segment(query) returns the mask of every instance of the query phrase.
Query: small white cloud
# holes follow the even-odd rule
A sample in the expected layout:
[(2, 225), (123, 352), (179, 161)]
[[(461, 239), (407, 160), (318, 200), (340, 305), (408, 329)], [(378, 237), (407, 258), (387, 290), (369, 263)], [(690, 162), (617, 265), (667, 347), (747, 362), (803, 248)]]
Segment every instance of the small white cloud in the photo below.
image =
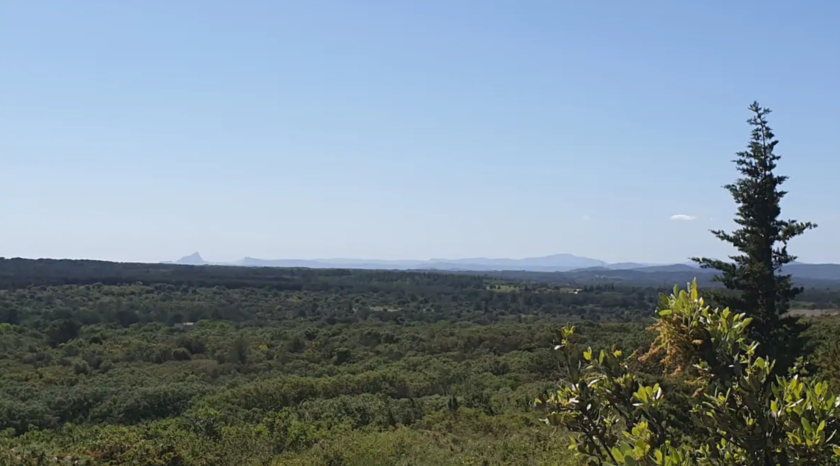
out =
[(583, 215), (582, 217), (583, 221), (587, 221), (591, 220), (591, 217), (588, 215)]
[(683, 214), (675, 214), (670, 217), (671, 220), (680, 221), (691, 221), (696, 220), (696, 217), (694, 216)]

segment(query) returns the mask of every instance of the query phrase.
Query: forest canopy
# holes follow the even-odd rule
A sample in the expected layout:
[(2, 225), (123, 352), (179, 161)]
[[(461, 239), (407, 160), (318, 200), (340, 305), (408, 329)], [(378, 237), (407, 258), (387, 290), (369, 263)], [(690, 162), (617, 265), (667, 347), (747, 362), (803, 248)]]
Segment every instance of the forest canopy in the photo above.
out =
[[(571, 464), (576, 461), (564, 441), (547, 430), (533, 411), (533, 397), (550, 389), (562, 373), (555, 350), (558, 327), (575, 324), (592, 348), (621, 348), (629, 353), (649, 345), (653, 337), (647, 330), (664, 288), (613, 283), (570, 283), (504, 279), (489, 275), (412, 272), (169, 266), (73, 261), (33, 261), (1, 260), (0, 323), (0, 428), (9, 463), (55, 458), (92, 464), (355, 464)], [(828, 336), (838, 329), (834, 318), (821, 318), (809, 332), (817, 350), (812, 359), (830, 373), (835, 362)], [(836, 291), (808, 288), (793, 307), (831, 310), (840, 304)], [(654, 378), (662, 376), (653, 366), (638, 369)]]

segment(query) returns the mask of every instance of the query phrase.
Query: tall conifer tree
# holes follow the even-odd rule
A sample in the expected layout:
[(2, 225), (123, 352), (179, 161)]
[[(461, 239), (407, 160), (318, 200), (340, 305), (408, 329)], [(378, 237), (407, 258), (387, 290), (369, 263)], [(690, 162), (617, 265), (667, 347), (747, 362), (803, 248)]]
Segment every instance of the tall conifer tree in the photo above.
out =
[(749, 108), (753, 115), (747, 122), (752, 126), (751, 139), (746, 150), (737, 153), (734, 162), (742, 177), (725, 187), (731, 194), (738, 207), (735, 221), (740, 227), (731, 233), (720, 230), (711, 231), (716, 237), (734, 246), (741, 254), (730, 256), (732, 262), (703, 258), (692, 258), (703, 267), (721, 271), (717, 279), (733, 292), (713, 296), (721, 303), (737, 311), (746, 313), (755, 320), (751, 326), (754, 338), (761, 344), (760, 351), (777, 359), (782, 367), (789, 365), (802, 350), (800, 334), (803, 328), (796, 319), (786, 316), (791, 300), (801, 292), (802, 288), (794, 287), (790, 275), (783, 272), (781, 267), (797, 259), (786, 250), (790, 240), (815, 227), (814, 223), (780, 219), (780, 201), (787, 193), (780, 188), (787, 178), (774, 172), (781, 157), (773, 151), (778, 143), (768, 123), (767, 116), (772, 112), (755, 102)]

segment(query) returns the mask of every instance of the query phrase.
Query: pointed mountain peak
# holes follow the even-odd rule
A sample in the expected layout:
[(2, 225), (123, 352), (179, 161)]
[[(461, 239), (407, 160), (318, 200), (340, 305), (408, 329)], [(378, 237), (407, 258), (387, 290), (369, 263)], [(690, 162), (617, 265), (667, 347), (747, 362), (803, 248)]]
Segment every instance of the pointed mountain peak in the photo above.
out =
[(204, 265), (208, 263), (202, 258), (198, 252), (183, 257), (174, 262), (177, 264), (188, 265)]

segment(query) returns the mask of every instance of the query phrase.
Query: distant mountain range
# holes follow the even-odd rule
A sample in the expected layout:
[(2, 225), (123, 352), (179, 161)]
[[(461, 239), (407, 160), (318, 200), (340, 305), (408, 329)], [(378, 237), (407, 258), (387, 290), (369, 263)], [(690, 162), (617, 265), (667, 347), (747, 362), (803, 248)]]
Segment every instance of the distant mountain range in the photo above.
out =
[[(630, 280), (640, 279), (649, 280), (658, 280), (659, 275), (690, 275), (709, 278), (716, 273), (711, 270), (701, 269), (691, 262), (675, 264), (658, 264), (629, 262), (617, 263), (608, 263), (600, 260), (567, 254), (556, 254), (547, 256), (518, 259), (501, 258), (497, 259), (486, 258), (408, 260), (317, 259), (313, 260), (290, 259), (270, 260), (246, 257), (238, 261), (227, 263), (213, 263), (205, 261), (197, 251), (170, 263), (185, 265), (219, 265), (253, 267), (293, 267), (323, 269), (329, 268), (406, 270), (429, 270), (475, 272), (565, 272), (607, 279)], [(785, 271), (798, 279), (840, 281), (840, 264), (814, 264), (792, 263), (785, 267)]]
[(434, 269), (439, 270), (490, 271), (505, 270), (559, 272), (595, 267), (603, 267), (614, 270), (634, 269), (648, 266), (653, 264), (631, 263), (622, 263), (610, 264), (599, 260), (567, 254), (558, 254), (547, 256), (518, 259), (498, 258), (500, 259), (483, 258), (412, 260), (377, 260), (345, 259), (339, 258), (306, 260), (292, 259), (269, 260), (247, 257), (231, 263), (213, 263), (205, 261), (197, 251), (170, 263), (186, 265), (224, 265), (258, 267), (295, 267), (318, 268), (390, 269), (395, 270)]

